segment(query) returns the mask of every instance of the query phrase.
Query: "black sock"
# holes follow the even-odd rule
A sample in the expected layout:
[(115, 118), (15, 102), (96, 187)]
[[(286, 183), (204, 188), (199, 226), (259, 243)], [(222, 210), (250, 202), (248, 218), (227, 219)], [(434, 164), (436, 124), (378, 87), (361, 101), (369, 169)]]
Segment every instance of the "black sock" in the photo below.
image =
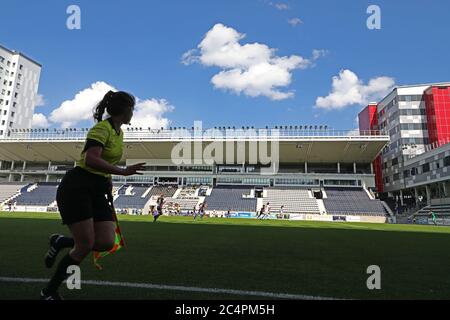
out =
[(63, 236), (63, 237), (58, 238), (58, 239), (55, 245), (58, 249), (69, 248), (73, 248), (74, 246), (74, 239), (70, 237)]
[(52, 294), (56, 292), (61, 284), (68, 276), (67, 272), (67, 268), (72, 265), (79, 265), (79, 262), (75, 261), (70, 255), (71, 254), (68, 254), (62, 258), (57, 267), (55, 273), (44, 290), (45, 294)]

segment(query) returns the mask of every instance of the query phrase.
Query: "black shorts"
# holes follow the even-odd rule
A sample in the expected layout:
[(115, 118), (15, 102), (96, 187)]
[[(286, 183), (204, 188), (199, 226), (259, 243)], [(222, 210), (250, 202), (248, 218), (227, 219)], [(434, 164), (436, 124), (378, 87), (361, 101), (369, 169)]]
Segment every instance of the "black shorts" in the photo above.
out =
[(109, 180), (105, 177), (91, 173), (79, 167), (67, 171), (60, 184), (57, 190), (56, 199), (60, 214), (64, 224), (69, 225), (93, 218), (95, 222), (104, 221), (114, 221), (112, 209), (107, 199), (107, 195), (110, 185)]

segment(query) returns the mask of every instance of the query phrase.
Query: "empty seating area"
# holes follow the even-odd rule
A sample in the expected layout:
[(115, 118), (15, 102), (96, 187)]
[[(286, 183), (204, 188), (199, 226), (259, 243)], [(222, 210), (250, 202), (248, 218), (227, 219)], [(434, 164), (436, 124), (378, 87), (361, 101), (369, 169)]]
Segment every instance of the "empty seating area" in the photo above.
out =
[(4, 202), (5, 201), (20, 191), (25, 185), (23, 184), (9, 184), (5, 185), (0, 185), (0, 203)]
[[(119, 195), (114, 202), (116, 209), (143, 209), (150, 200), (154, 202), (159, 195), (164, 194), (166, 202), (165, 209), (173, 213), (178, 209), (184, 212), (193, 210), (200, 202), (202, 198), (198, 196), (199, 186), (184, 186), (177, 193), (178, 185), (160, 185), (136, 184), (114, 184), (114, 193)], [(323, 200), (327, 215), (335, 215), (385, 216), (387, 212), (382, 202), (376, 199), (372, 200), (363, 188), (328, 188), (324, 189), (326, 195)], [(276, 187), (265, 187), (262, 202), (266, 205), (269, 201), (272, 213), (279, 213), (282, 205), (285, 213), (321, 214), (319, 207), (323, 209), (322, 204), (317, 201), (307, 187)], [(258, 199), (248, 197), (252, 192), (253, 186), (229, 185), (220, 185), (212, 188), (210, 196), (206, 196), (204, 201), (208, 204), (207, 210), (243, 212), (256, 212)], [(8, 184), (0, 185), (0, 202), (4, 202), (16, 193), (21, 192), (13, 201), (16, 206), (48, 206), (56, 200), (56, 193), (58, 185), (54, 183), (38, 183), (37, 186), (20, 184)], [(416, 215), (429, 215), (432, 210), (438, 215), (446, 216), (450, 215), (450, 204), (444, 205), (429, 206), (419, 211)], [(31, 192), (26, 190), (33, 186)]]
[(388, 213), (379, 199), (371, 200), (363, 188), (326, 188), (325, 190), (327, 197), (323, 199), (325, 207), (328, 213), (328, 214), (343, 215), (357, 215), (380, 216), (384, 216)]
[(163, 194), (165, 198), (173, 197), (178, 188), (177, 186), (169, 186), (155, 185), (157, 186), (153, 186), (149, 193), (149, 195), (150, 197), (155, 196), (159, 196), (162, 194)]
[(225, 211), (229, 210), (233, 211), (254, 212), (256, 211), (257, 201), (255, 198), (243, 198), (243, 194), (249, 194), (252, 188), (253, 187), (223, 186), (219, 186), (212, 189), (211, 195), (205, 198), (205, 202), (207, 202), (209, 212), (211, 210)]
[(182, 188), (177, 196), (177, 199), (188, 199), (199, 198), (196, 196), (196, 192), (198, 188), (191, 186), (187, 186)]
[(283, 209), (284, 213), (299, 213), (316, 214), (320, 214), (319, 206), (316, 199), (310, 197), (308, 189), (293, 187), (276, 187), (272, 188), (266, 188), (266, 197), (264, 197), (264, 204), (270, 203), (271, 212), (276, 213), (280, 211), (281, 206), (285, 206)]
[(23, 206), (47, 206), (56, 200), (56, 194), (58, 185), (49, 183), (50, 184), (43, 183), (39, 183), (36, 188), (28, 192), (23, 188), (21, 193), (14, 201), (16, 205)]
[[(123, 185), (118, 191), (119, 196), (114, 202), (114, 206), (119, 209), (127, 208), (132, 209), (142, 209), (150, 198), (150, 195), (148, 194), (144, 197), (142, 197), (145, 193), (150, 187), (149, 185)], [(131, 194), (126, 194), (127, 191), (131, 191)]]
[(429, 205), (424, 207), (415, 213), (415, 216), (431, 216), (432, 211), (437, 217), (449, 217), (450, 215), (450, 204), (432, 204), (434, 205)]
[(175, 199), (170, 199), (166, 198), (166, 206), (167, 210), (172, 211), (176, 211), (177, 207), (182, 211), (192, 211), (194, 207), (198, 204), (200, 199), (196, 195), (198, 187), (188, 186), (184, 186), (177, 195)]
[(166, 201), (165, 205), (166, 209), (170, 211), (171, 210), (176, 211), (177, 206), (182, 211), (192, 211), (195, 205), (196, 207), (199, 202), (199, 198), (193, 199), (180, 199), (176, 198), (178, 199), (166, 199)]

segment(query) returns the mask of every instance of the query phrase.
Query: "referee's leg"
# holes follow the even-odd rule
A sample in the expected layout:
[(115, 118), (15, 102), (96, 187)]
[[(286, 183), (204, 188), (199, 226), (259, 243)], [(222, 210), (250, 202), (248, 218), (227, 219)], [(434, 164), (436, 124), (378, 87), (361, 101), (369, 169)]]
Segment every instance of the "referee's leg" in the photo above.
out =
[(115, 230), (116, 224), (112, 221), (99, 221), (95, 222), (94, 221), (95, 239), (93, 250), (101, 252), (108, 251), (112, 249), (115, 243)]
[(86, 220), (69, 225), (69, 228), (73, 236), (75, 245), (69, 253), (61, 259), (57, 267), (53, 276), (45, 288), (41, 291), (41, 298), (51, 298), (58, 295), (57, 294), (58, 289), (61, 284), (68, 276), (67, 270), (70, 265), (79, 265), (92, 250), (95, 243), (95, 235), (93, 219), (91, 218)]

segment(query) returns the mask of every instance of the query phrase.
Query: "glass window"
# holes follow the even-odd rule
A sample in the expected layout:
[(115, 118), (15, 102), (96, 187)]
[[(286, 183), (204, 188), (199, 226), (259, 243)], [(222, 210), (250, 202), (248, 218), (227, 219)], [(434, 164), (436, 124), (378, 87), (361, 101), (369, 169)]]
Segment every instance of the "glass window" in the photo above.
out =
[(450, 166), (450, 156), (448, 156), (444, 158), (444, 166)]

